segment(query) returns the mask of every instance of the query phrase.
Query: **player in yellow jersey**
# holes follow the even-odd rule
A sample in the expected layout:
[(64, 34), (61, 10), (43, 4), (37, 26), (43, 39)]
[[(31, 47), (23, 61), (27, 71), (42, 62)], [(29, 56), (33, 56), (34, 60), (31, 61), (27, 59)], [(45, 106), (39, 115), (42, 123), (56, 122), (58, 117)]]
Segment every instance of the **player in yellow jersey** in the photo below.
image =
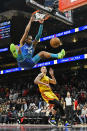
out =
[[(39, 89), (41, 93), (42, 98), (48, 103), (50, 104), (48, 105), (53, 105), (53, 110), (56, 112), (58, 108), (62, 117), (63, 116), (65, 115), (63, 108), (60, 103), (58, 98), (53, 92), (49, 84), (51, 83), (52, 84), (56, 84), (56, 80), (54, 76), (54, 72), (52, 68), (50, 68), (49, 73), (51, 76), (51, 78), (50, 78), (45, 74), (47, 74), (47, 70), (45, 66), (41, 67), (41, 73), (35, 78), (34, 83), (37, 84), (38, 84), (39, 88)], [(50, 120), (51, 125), (52, 124), (56, 124), (56, 122), (52, 120)]]

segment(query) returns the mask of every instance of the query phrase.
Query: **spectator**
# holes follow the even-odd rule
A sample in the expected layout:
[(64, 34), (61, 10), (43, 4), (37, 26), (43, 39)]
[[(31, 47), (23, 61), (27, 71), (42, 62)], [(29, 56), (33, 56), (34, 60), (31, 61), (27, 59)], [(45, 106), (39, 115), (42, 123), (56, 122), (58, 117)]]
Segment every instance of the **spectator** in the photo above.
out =
[(28, 109), (26, 100), (25, 99), (21, 100), (23, 101), (22, 104), (24, 112)]
[(79, 105), (78, 104), (76, 111), (76, 120), (78, 124), (80, 120), (81, 125), (82, 123), (83, 125), (83, 121), (81, 117), (81, 110)]
[(85, 123), (86, 125), (86, 121), (87, 109), (85, 105), (84, 104), (81, 114), (81, 118), (85, 120), (81, 123)]
[(64, 109), (64, 99), (65, 98), (61, 97), (61, 103)]

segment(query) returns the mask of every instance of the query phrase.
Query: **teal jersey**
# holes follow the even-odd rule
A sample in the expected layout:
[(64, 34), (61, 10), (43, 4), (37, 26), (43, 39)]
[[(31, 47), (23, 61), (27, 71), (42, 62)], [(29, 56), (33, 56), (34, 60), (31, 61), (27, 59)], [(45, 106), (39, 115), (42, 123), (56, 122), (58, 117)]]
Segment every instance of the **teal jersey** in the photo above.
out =
[(30, 44), (25, 43), (21, 48), (22, 55), (18, 54), (17, 61), (20, 62), (26, 59), (26, 58), (29, 59), (33, 57), (34, 52), (34, 48), (32, 43)]
[(32, 43), (30, 44), (25, 43), (21, 48), (22, 54), (24, 58), (31, 58), (33, 56), (34, 52), (34, 48)]

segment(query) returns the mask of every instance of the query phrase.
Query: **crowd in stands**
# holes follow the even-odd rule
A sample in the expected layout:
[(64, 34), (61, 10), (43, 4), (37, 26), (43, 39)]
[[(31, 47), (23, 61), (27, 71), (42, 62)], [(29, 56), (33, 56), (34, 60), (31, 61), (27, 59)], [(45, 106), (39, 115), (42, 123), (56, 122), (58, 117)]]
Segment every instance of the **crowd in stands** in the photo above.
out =
[[(50, 113), (49, 112), (49, 104), (46, 104), (43, 100), (40, 94), (39, 90), (35, 85), (31, 84), (31, 85), (26, 84), (23, 86), (14, 86), (14, 88), (10, 87), (9, 88), (4, 86), (1, 86), (0, 84), (0, 123), (35, 123), (37, 124), (42, 123), (47, 124)], [(63, 76), (61, 77), (63, 77), (61, 81), (57, 83), (57, 85), (53, 87), (52, 88), (55, 94), (58, 96), (61, 103), (65, 111), (67, 117), (67, 121), (70, 123), (73, 122), (73, 124), (86, 124), (87, 122), (87, 90), (86, 92), (87, 84), (87, 80), (83, 80), (79, 79), (75, 76), (71, 77), (73, 78), (69, 80), (67, 80), (67, 77)]]

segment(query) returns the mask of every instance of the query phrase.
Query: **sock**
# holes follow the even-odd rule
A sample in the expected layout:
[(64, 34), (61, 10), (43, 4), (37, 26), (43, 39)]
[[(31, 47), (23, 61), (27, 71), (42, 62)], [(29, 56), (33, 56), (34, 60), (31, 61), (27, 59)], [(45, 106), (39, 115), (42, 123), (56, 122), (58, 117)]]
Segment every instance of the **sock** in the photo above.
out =
[(51, 57), (54, 58), (58, 58), (58, 54), (55, 54), (51, 53)]
[(39, 54), (35, 55), (32, 59), (35, 64), (37, 64), (40, 60), (41, 59), (39, 55), (37, 55)]

